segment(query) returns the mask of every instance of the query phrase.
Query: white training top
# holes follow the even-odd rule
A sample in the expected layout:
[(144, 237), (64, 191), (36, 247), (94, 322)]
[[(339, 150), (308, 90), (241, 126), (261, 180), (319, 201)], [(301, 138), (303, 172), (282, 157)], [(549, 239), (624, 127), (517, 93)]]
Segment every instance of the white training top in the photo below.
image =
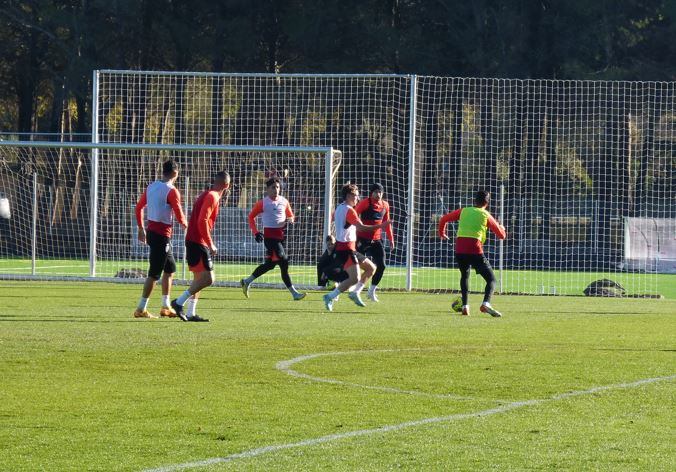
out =
[(278, 195), (276, 199), (272, 200), (267, 196), (263, 198), (263, 212), (261, 216), (262, 222), (264, 228), (281, 228), (285, 226), (287, 218), (286, 211), (289, 204), (288, 200), (283, 197)]
[(348, 213), (352, 212), (356, 214), (351, 206), (347, 205), (347, 203), (343, 202), (336, 209), (334, 215), (336, 234), (336, 241), (341, 242), (354, 242), (357, 240), (356, 227), (348, 221)]
[(150, 221), (158, 222), (171, 225), (173, 221), (173, 212), (171, 207), (167, 200), (168, 194), (174, 189), (173, 185), (167, 182), (159, 181), (155, 181), (148, 186), (146, 191), (147, 207), (147, 219)]

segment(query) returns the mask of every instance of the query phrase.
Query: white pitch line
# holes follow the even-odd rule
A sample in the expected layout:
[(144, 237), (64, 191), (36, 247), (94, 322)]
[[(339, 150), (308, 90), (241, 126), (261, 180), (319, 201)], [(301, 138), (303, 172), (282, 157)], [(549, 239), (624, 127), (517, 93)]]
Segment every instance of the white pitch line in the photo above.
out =
[(335, 379), (318, 377), (296, 371), (290, 368), (292, 365), (319, 357), (330, 356), (349, 355), (369, 353), (381, 353), (411, 351), (421, 351), (424, 349), (388, 349), (384, 350), (352, 351), (318, 353), (301, 356), (288, 360), (278, 362), (275, 367), (282, 372), (294, 377), (301, 378), (317, 382), (333, 384), (399, 394), (411, 395), (445, 399), (462, 400), (491, 401), (498, 403), (507, 403), (507, 401), (498, 399), (490, 399), (452, 394), (436, 394), (424, 392), (399, 389), (392, 387), (377, 386), (348, 382)]
[[(53, 269), (68, 268), (83, 269), (83, 270), (88, 268), (88, 266), (82, 265), (47, 265), (49, 266), (38, 265), (35, 270)], [(16, 271), (23, 272), (30, 271), (33, 269), (30, 267), (9, 267), (1, 270), (5, 271)]]
[(520, 408), (542, 404), (548, 402), (579, 396), (616, 389), (631, 388), (657, 382), (668, 381), (676, 379), (676, 375), (644, 379), (632, 382), (593, 387), (589, 389), (558, 394), (548, 398), (513, 402), (493, 408), (475, 412), (456, 414), (447, 416), (426, 418), (370, 429), (357, 430), (345, 433), (334, 434), (292, 443), (273, 445), (252, 449), (224, 457), (211, 458), (187, 463), (170, 465), (152, 469), (146, 469), (145, 472), (170, 472), (194, 468), (205, 467), (211, 465), (232, 462), (239, 459), (246, 459), (283, 450), (310, 446), (337, 441), (350, 438), (386, 433), (424, 425), (456, 421), (505, 413)]

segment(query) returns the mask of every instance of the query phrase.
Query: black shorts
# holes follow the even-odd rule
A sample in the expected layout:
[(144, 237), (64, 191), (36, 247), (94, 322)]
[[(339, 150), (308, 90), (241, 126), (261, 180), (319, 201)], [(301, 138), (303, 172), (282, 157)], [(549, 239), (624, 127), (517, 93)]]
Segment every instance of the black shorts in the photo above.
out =
[(375, 262), (377, 266), (385, 265), (385, 251), (384, 246), (382, 240), (358, 239), (357, 244), (357, 251), (363, 254)]
[(285, 240), (274, 239), (268, 238), (264, 238), (264, 244), (266, 249), (266, 253), (265, 258), (270, 259), (274, 261), (279, 260), (288, 260), (288, 255), (285, 248)]
[(474, 268), (476, 273), (480, 274), (492, 270), (491, 266), (487, 258), (482, 254), (459, 254), (455, 253), (455, 259), (458, 265), (459, 271), (460, 269), (463, 273), (471, 268)]
[[(344, 262), (341, 262), (338, 258), (338, 253), (336, 253), (335, 259), (331, 259), (330, 263), (327, 263), (324, 267), (320, 267), (319, 286), (325, 286), (328, 280), (336, 282), (341, 282), (350, 277), (344, 269)], [(356, 251), (355, 254), (358, 264), (361, 264), (367, 258), (362, 254)]]
[(191, 271), (197, 273), (205, 271), (213, 271), (213, 263), (210, 250), (206, 246), (190, 241), (185, 241), (186, 251), (186, 260)]
[(150, 248), (148, 277), (158, 280), (161, 276), (163, 271), (168, 274), (172, 274), (176, 272), (176, 266), (172, 251), (171, 241), (170, 238), (152, 231), (147, 231), (146, 236), (146, 243)]
[(359, 259), (357, 256), (357, 252), (352, 250), (335, 250), (336, 258), (336, 265), (342, 269), (346, 269), (353, 265), (359, 265)]

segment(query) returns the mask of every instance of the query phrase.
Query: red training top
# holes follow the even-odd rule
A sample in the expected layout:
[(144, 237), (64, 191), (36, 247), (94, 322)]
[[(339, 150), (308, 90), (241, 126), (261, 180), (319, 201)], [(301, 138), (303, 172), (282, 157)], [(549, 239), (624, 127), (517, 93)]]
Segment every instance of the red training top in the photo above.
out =
[[(483, 254), (483, 247), (481, 239), (470, 237), (456, 237), (455, 252), (459, 254), (474, 254), (479, 255)], [(457, 209), (441, 217), (439, 222), (438, 233), (441, 238), (446, 238), (446, 227), (447, 223), (460, 220), (462, 209)], [(489, 214), (487, 215), (486, 226), (500, 239), (505, 239), (506, 233), (503, 227)]]
[(211, 231), (213, 227), (219, 211), (220, 194), (213, 190), (205, 190), (195, 201), (190, 219), (186, 236), (186, 241), (190, 241), (210, 248), (214, 245), (211, 236)]
[[(362, 200), (356, 205), (355, 210), (362, 220), (364, 225), (375, 225), (380, 224), (384, 221), (390, 221), (390, 208), (388, 202), (382, 199), (376, 202), (370, 198)], [(361, 239), (379, 240), (382, 239), (382, 228), (369, 231), (357, 231), (357, 237)], [(392, 225), (389, 225), (385, 230), (390, 243), (394, 244)]]

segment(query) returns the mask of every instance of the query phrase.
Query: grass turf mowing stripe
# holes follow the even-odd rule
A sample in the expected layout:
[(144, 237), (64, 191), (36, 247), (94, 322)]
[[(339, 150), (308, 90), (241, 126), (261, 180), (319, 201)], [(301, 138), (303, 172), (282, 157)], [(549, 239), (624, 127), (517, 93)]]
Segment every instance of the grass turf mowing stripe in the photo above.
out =
[(439, 417), (424, 418), (417, 420), (370, 429), (358, 430), (345, 433), (334, 434), (292, 443), (273, 445), (252, 449), (224, 457), (211, 458), (187, 463), (171, 465), (150, 469), (145, 469), (144, 472), (170, 472), (187, 469), (205, 467), (211, 465), (231, 462), (241, 459), (246, 459), (287, 449), (312, 446), (350, 438), (386, 433), (414, 427), (445, 422), (450, 422), (505, 413), (516, 409), (579, 396), (589, 395), (609, 390), (633, 388), (657, 382), (670, 381), (676, 379), (676, 374), (664, 377), (648, 378), (630, 382), (593, 387), (588, 389), (562, 393), (546, 398), (513, 402), (493, 408), (479, 411)]

